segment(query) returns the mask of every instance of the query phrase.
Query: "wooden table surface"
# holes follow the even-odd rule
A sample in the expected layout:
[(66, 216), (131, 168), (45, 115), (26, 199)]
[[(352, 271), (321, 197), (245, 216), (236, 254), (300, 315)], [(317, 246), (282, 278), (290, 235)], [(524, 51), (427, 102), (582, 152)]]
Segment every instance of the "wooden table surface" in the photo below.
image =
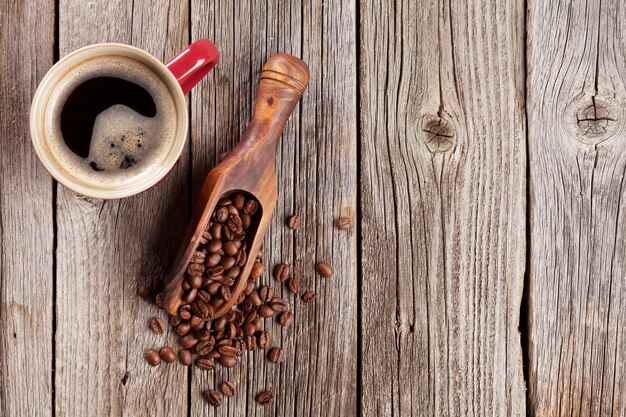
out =
[[(626, 416), (626, 189), (626, 7), (621, 0), (501, 1), (324, 0), (317, 1), (0, 0), (0, 416), (354, 416)], [(310, 65), (311, 83), (280, 141), (277, 164), (280, 198), (264, 246), (268, 268), (283, 260), (317, 293), (316, 302), (307, 306), (290, 295), (297, 323), (286, 331), (273, 322), (266, 324), (288, 356), (282, 365), (272, 365), (261, 352), (250, 353), (237, 368), (209, 373), (176, 365), (149, 367), (143, 358), (146, 348), (175, 343), (175, 337), (151, 334), (145, 322), (159, 311), (136, 296), (136, 288), (147, 276), (165, 273), (179, 243), (196, 191), (220, 154), (231, 149), (247, 126), (262, 63), (277, 51), (297, 55)], [(190, 93), (190, 139), (178, 163), (162, 183), (139, 196), (107, 202), (79, 196), (53, 181), (37, 158), (29, 139), (28, 114), (31, 99), (40, 79), (57, 59), (82, 46), (99, 42), (120, 42), (142, 47), (164, 61), (201, 36), (212, 39), (222, 53), (218, 67)], [(227, 378), (238, 383), (239, 394), (214, 411), (200, 394)], [(253, 398), (266, 387), (278, 393), (275, 405), (261, 409)], [(315, 261), (331, 261), (336, 271), (333, 279), (323, 280), (314, 274)], [(350, 216), (356, 227), (348, 234), (332, 226), (338, 216)], [(301, 213), (303, 223), (294, 233), (283, 225), (291, 213)]]

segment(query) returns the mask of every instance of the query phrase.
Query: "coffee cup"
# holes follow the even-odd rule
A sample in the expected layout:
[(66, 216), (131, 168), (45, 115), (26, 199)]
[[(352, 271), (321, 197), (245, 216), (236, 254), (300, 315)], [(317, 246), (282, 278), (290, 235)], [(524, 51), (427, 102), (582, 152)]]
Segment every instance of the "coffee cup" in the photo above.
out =
[(90, 45), (70, 53), (55, 64), (43, 78), (34, 95), (30, 115), (31, 138), (38, 157), (52, 176), (66, 187), (86, 196), (104, 199), (122, 198), (142, 192), (159, 182), (174, 166), (185, 145), (188, 129), (188, 108), (185, 96), (217, 63), (220, 55), (214, 45), (205, 38), (191, 44), (169, 62), (165, 64), (144, 50), (124, 44), (108, 43)]

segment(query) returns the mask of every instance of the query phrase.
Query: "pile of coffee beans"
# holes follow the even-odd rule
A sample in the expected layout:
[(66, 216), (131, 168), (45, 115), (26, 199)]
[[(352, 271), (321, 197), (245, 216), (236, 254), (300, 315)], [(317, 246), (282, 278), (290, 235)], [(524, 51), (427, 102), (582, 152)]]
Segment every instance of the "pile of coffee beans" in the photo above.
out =
[[(242, 193), (237, 194), (220, 199), (201, 238), (200, 243), (187, 268), (183, 285), (183, 303), (178, 311), (178, 316), (170, 316), (169, 325), (173, 328), (181, 347), (177, 353), (170, 347), (164, 347), (159, 350), (152, 348), (145, 353), (146, 360), (152, 366), (178, 361), (185, 366), (195, 365), (199, 369), (212, 372), (218, 365), (228, 368), (234, 368), (246, 352), (258, 349), (266, 350), (268, 362), (279, 364), (285, 360), (285, 354), (282, 348), (273, 346), (271, 334), (264, 330), (263, 320), (275, 318), (282, 327), (290, 327), (294, 321), (294, 315), (288, 308), (287, 299), (275, 296), (273, 288), (257, 284), (264, 271), (262, 247), (255, 256), (255, 261), (245, 288), (238, 297), (233, 306), (225, 315), (215, 318), (215, 313), (229, 300), (249, 255), (248, 248), (247, 231), (258, 220), (259, 206), (257, 200)], [(285, 284), (290, 291), (307, 303), (314, 300), (315, 292), (308, 290), (303, 290), (301, 280), (290, 276), (289, 264), (281, 263), (274, 267), (273, 274), (276, 281)], [(138, 294), (144, 298), (153, 299), (163, 289), (160, 280), (153, 280), (138, 289)], [(202, 394), (206, 401), (214, 407), (222, 405), (222, 396), (217, 390), (207, 390)], [(150, 329), (159, 335), (165, 332), (165, 323), (161, 318), (153, 317), (148, 324)], [(233, 397), (236, 392), (236, 384), (227, 381), (219, 385), (224, 397)], [(260, 405), (271, 405), (274, 400), (274, 392), (264, 391), (256, 397)], [(324, 261), (317, 264), (318, 274), (329, 278), (333, 273), (332, 266)], [(288, 220), (288, 228), (295, 229), (298, 225), (300, 216), (294, 215)]]

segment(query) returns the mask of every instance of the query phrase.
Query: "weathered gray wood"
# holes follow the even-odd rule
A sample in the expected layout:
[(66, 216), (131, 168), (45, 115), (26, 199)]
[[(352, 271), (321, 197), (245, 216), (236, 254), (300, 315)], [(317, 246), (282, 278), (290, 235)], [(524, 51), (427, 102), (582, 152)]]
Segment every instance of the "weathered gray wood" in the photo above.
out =
[[(56, 399), (56, 416), (187, 416), (187, 369), (179, 365), (149, 367), (143, 358), (145, 349), (174, 343), (174, 336), (157, 336), (148, 330), (146, 321), (158, 311), (135, 295), (138, 283), (148, 275), (163, 273), (172, 257), (186, 221), (189, 193), (188, 150), (184, 150), (182, 157), (169, 175), (157, 186), (138, 196), (116, 201), (102, 201), (83, 198), (59, 185), (57, 213), (58, 227), (57, 276)], [(128, 43), (146, 49), (160, 59), (167, 60), (188, 43), (188, 5), (184, 2), (123, 1), (87, 2), (76, 0), (61, 0), (59, 9), (60, 49), (61, 56), (84, 45), (105, 41)]]
[[(309, 64), (311, 75), (309, 87), (288, 123), (279, 146), (277, 166), (280, 196), (271, 226), (267, 233), (265, 249), (266, 272), (260, 281), (271, 285), (291, 302), (296, 318), (294, 326), (283, 331), (275, 322), (267, 321), (266, 326), (274, 337), (274, 344), (284, 347), (288, 359), (281, 365), (270, 364), (261, 350), (248, 355), (232, 372), (218, 368), (214, 374), (193, 370), (191, 415), (213, 415), (213, 408), (199, 400), (202, 391), (229, 379), (237, 383), (239, 393), (215, 411), (216, 415), (272, 415), (351, 416), (356, 414), (356, 300), (357, 296), (356, 233), (338, 232), (332, 224), (340, 214), (351, 216), (356, 221), (356, 25), (354, 4), (336, 1), (304, 3), (292, 1), (217, 2), (192, 0), (192, 38), (206, 36), (215, 41), (221, 52), (221, 60), (213, 75), (192, 94), (192, 166), (194, 189), (198, 188), (207, 172), (216, 163), (218, 154), (231, 149), (245, 129), (250, 116), (261, 67), (267, 58), (276, 52), (287, 52), (301, 57)], [(290, 262), (307, 287), (314, 289), (318, 298), (314, 304), (305, 305), (269, 276), (273, 267), (278, 262)], [(315, 275), (314, 266), (316, 260), (329, 260), (335, 268), (335, 276), (327, 281)], [(255, 403), (255, 396), (266, 387), (278, 393), (275, 405), (263, 409)], [(285, 227), (285, 219), (296, 211), (303, 217), (301, 227), (295, 233)]]
[(624, 206), (624, 177), (626, 170), (626, 81), (626, 10), (621, 0), (606, 0), (599, 2), (573, 1), (563, 5), (533, 0), (529, 2), (528, 49), (528, 110), (530, 175), (529, 350), (529, 400), (531, 416), (620, 416), (626, 414), (626, 333), (624, 323), (626, 315), (625, 289), (626, 260)]
[(505, 3), (488, 0), (465, 2), (429, 2), (365, 0), (361, 2), (361, 115), (362, 305), (362, 411), (364, 416), (525, 416), (524, 384), (518, 323), (524, 272), (525, 221), (524, 42), (524, 2)]
[(51, 415), (52, 402), (53, 234), (52, 180), (38, 160), (30, 141), (29, 120), (30, 101), (38, 83), (53, 62), (54, 42), (53, 1), (24, 1), (14, 2), (2, 1), (0, 5), (0, 257), (0, 415), (4, 417)]

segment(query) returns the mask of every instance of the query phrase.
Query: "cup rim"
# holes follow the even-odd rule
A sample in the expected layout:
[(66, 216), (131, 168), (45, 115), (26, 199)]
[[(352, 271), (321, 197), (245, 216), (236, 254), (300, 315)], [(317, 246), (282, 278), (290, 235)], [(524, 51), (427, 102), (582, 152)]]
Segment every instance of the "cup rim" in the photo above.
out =
[[(30, 112), (30, 128), (31, 140), (39, 159), (47, 170), (55, 179), (66, 187), (80, 194), (91, 197), (103, 199), (118, 199), (138, 194), (152, 187), (164, 178), (171, 170), (178, 160), (186, 143), (188, 128), (188, 110), (186, 98), (175, 76), (167, 69), (166, 65), (147, 51), (130, 45), (118, 43), (97, 43), (80, 48), (65, 56), (52, 66), (42, 79), (33, 97)], [(44, 118), (49, 99), (56, 85), (72, 68), (88, 59), (104, 55), (116, 55), (137, 60), (146, 66), (165, 82), (172, 95), (175, 105), (177, 114), (174, 138), (168, 151), (159, 164), (119, 184), (109, 185), (98, 185), (79, 179), (61, 167), (53, 153), (46, 144)], [(93, 51), (100, 51), (96, 55)]]

